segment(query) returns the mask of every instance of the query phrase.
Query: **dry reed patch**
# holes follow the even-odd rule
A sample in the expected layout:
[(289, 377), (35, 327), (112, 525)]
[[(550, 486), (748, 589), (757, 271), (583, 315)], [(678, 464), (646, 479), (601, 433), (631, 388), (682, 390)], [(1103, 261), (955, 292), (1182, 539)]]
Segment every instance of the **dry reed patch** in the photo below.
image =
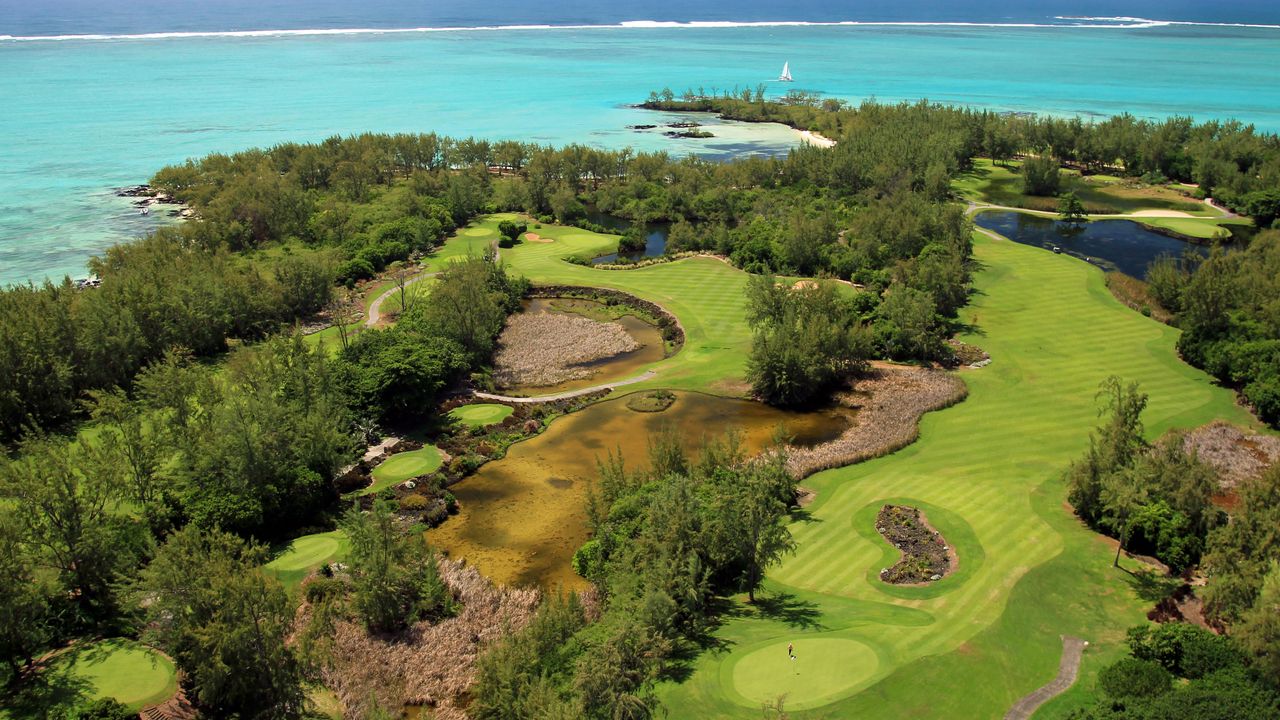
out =
[(798, 479), (826, 469), (849, 465), (893, 452), (913, 442), (918, 436), (918, 420), (924, 413), (948, 407), (967, 396), (967, 387), (955, 375), (926, 367), (874, 366), (868, 376), (856, 382), (851, 391), (837, 395), (839, 404), (859, 409), (852, 425), (834, 440), (809, 448), (789, 448), (788, 468)]
[(641, 345), (619, 324), (592, 320), (581, 316), (558, 313), (533, 313), (512, 315), (499, 338), (493, 378), (500, 387), (527, 386), (548, 386), (571, 380), (590, 378), (596, 371), (586, 364), (638, 349)]
[(1251, 434), (1227, 422), (1217, 421), (1186, 433), (1184, 437), (1184, 449), (1188, 452), (1196, 451), (1199, 459), (1218, 471), (1221, 485), (1224, 489), (1233, 489), (1244, 480), (1259, 477), (1272, 465), (1280, 460), (1280, 437)]
[[(339, 620), (332, 634), (331, 661), (320, 671), (323, 684), (334, 691), (345, 708), (345, 718), (363, 718), (370, 714), (376, 705), (394, 712), (406, 705), (422, 705), (431, 708), (431, 717), (441, 720), (465, 720), (469, 691), (476, 678), (476, 661), (484, 650), (507, 635), (522, 630), (535, 613), (540, 599), (539, 590), (496, 587), (473, 567), (442, 557), (439, 562), (441, 576), (462, 606), (458, 615), (433, 625), (424, 621), (393, 637), (371, 636), (359, 621)], [(304, 605), (299, 614), (299, 626), (306, 622), (310, 607)]]

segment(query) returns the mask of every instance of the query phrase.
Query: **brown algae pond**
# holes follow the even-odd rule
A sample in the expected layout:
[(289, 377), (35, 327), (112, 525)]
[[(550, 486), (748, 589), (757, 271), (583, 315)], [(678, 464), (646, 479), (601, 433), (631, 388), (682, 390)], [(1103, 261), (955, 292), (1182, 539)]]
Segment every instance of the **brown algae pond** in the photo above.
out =
[(629, 471), (647, 466), (649, 435), (668, 425), (675, 427), (692, 449), (700, 447), (705, 439), (719, 437), (732, 428), (741, 431), (746, 452), (755, 454), (770, 444), (780, 424), (797, 445), (816, 445), (835, 438), (853, 422), (854, 410), (838, 407), (808, 412), (785, 411), (756, 402), (678, 391), (673, 405), (660, 413), (635, 412), (626, 406), (627, 396), (602, 402), (554, 421), (542, 434), (510, 447), (505, 457), (486, 464), (475, 473), (449, 489), (459, 501), (459, 513), (426, 534), (431, 544), (454, 558), (463, 558), (497, 583), (572, 589), (585, 588), (586, 582), (575, 574), (570, 563), (575, 550), (588, 539), (585, 507), (587, 490), (598, 478), (597, 461), (620, 450)]
[(498, 388), (500, 392), (518, 396), (535, 396), (570, 391), (631, 377), (640, 373), (643, 368), (665, 358), (665, 344), (660, 330), (655, 326), (631, 314), (612, 319), (610, 307), (592, 299), (554, 297), (550, 298), (534, 298), (524, 301), (523, 313), (547, 312), (577, 314), (595, 320), (612, 322), (621, 326), (641, 347), (635, 350), (582, 365), (595, 371), (588, 377), (549, 385), (515, 385)]

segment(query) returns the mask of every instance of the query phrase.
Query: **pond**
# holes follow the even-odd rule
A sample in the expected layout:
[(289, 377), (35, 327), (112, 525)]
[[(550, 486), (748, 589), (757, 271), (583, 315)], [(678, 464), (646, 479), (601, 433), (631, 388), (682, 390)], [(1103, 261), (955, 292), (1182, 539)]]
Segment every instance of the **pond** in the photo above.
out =
[(597, 461), (620, 450), (629, 470), (646, 466), (648, 436), (667, 425), (675, 427), (692, 447), (700, 446), (705, 438), (718, 436), (732, 428), (741, 429), (747, 452), (755, 453), (766, 447), (781, 424), (798, 444), (815, 445), (835, 438), (852, 423), (854, 410), (835, 408), (802, 413), (779, 410), (759, 403), (680, 391), (673, 406), (660, 413), (640, 413), (627, 408), (625, 396), (602, 402), (553, 422), (543, 434), (512, 446), (505, 457), (482, 466), (476, 473), (449, 489), (459, 501), (460, 513), (428, 533), (428, 542), (453, 557), (464, 558), (498, 583), (572, 589), (587, 586), (571, 567), (573, 552), (588, 539), (585, 508), (587, 490), (598, 477)]
[[(632, 315), (625, 315), (613, 321), (620, 326), (641, 346), (636, 350), (581, 365), (594, 371), (589, 377), (548, 385), (536, 385), (528, 384), (499, 387), (502, 393), (518, 396), (537, 396), (574, 390), (626, 378), (639, 374), (640, 368), (665, 358), (665, 346), (660, 329)], [(592, 300), (573, 298), (533, 298), (524, 302), (524, 313), (550, 312), (573, 313), (599, 320), (607, 316), (606, 305)]]
[[(633, 261), (651, 257), (657, 257), (665, 254), (670, 228), (669, 222), (643, 224), (646, 235), (646, 245), (643, 251), (607, 254), (592, 259), (592, 264), (608, 264), (617, 262), (620, 256)], [(622, 234), (632, 226), (631, 222), (589, 208), (586, 218), (591, 222), (602, 226), (618, 234)]]
[(1128, 220), (1103, 220), (1084, 223), (1067, 223), (1055, 219), (1008, 211), (979, 213), (975, 218), (976, 225), (996, 232), (1016, 242), (1047, 249), (1060, 248), (1061, 252), (1083, 259), (1109, 271), (1117, 271), (1144, 280), (1148, 265), (1162, 255), (1181, 256), (1188, 251), (1207, 256), (1208, 248), (1155, 232), (1136, 222)]

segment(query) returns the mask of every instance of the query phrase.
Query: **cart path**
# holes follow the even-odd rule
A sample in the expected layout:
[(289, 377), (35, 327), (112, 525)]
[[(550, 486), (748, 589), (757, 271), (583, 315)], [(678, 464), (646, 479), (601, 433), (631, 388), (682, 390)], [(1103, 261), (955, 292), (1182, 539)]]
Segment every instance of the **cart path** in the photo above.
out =
[(1019, 700), (1004, 716), (1004, 720), (1028, 720), (1040, 706), (1070, 688), (1076, 681), (1083, 652), (1088, 643), (1078, 638), (1062, 636), (1063, 649), (1058, 674), (1052, 681)]
[[(399, 286), (393, 286), (377, 297), (369, 306), (366, 320), (364, 324), (366, 328), (373, 328), (381, 319), (381, 307), (384, 301), (400, 290)], [(405, 282), (405, 288), (421, 280), (435, 277), (438, 273), (433, 272), (420, 274), (410, 279)]]

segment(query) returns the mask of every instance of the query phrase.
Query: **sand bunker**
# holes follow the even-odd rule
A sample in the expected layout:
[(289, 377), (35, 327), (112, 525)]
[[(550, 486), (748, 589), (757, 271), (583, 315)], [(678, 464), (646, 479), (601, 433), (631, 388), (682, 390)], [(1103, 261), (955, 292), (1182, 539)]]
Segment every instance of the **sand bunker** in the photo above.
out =
[(528, 232), (524, 236), (524, 241), (535, 243), (551, 243), (555, 240), (551, 238), (544, 238), (536, 233)]

